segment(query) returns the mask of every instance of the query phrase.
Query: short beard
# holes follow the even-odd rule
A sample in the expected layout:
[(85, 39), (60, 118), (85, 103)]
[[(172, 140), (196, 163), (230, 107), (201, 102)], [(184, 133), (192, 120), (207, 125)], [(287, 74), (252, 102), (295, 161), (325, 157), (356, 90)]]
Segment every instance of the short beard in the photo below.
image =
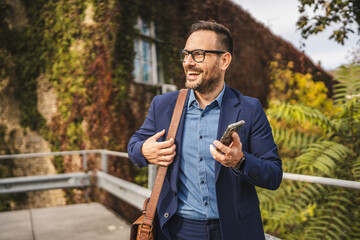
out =
[(186, 88), (191, 89), (198, 92), (202, 94), (206, 94), (211, 92), (214, 91), (220, 82), (221, 81), (220, 72), (218, 68), (214, 68), (214, 70), (209, 77), (210, 78), (205, 79), (201, 79), (203, 80), (195, 85), (193, 85), (187, 80), (186, 79), (185, 86)]
[(185, 84), (185, 85), (187, 89), (192, 89), (202, 94), (206, 94), (212, 92), (217, 86), (220, 81), (220, 77), (211, 76), (210, 78), (205, 81), (204, 82), (204, 78), (200, 83), (198, 83), (195, 85), (190, 84), (187, 80)]

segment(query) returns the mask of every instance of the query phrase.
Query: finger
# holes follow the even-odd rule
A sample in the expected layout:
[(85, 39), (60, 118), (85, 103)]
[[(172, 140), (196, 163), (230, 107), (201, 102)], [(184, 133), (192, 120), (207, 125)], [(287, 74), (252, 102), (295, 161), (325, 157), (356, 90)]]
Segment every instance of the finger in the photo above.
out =
[(172, 162), (174, 157), (175, 157), (176, 153), (176, 152), (171, 153), (173, 154), (168, 155), (164, 155), (163, 160), (164, 161), (168, 162)]
[(213, 143), (220, 151), (226, 154), (230, 152), (230, 148), (220, 142), (221, 141), (215, 140)]
[(174, 154), (169, 155), (165, 155), (161, 156), (158, 162), (159, 165), (166, 166), (170, 165), (172, 163), (174, 158), (176, 154), (176, 152), (172, 153)]
[(164, 156), (163, 156), (159, 157), (160, 158), (156, 161), (156, 165), (165, 166), (167, 166), (171, 164), (167, 161), (164, 161)]
[(210, 151), (214, 159), (220, 162), (221, 164), (225, 159), (225, 155), (217, 151), (213, 145), (211, 143), (210, 145)]
[(210, 151), (214, 159), (222, 164), (222, 165), (226, 167), (230, 167), (234, 165), (232, 162), (231, 158), (228, 158), (229, 156), (218, 152), (213, 145), (210, 145)]
[(234, 132), (233, 131), (232, 136), (233, 139), (232, 146), (236, 146), (235, 147), (240, 145), (241, 143), (240, 137), (239, 137), (238, 133)]
[(164, 148), (159, 150), (159, 155), (169, 155), (174, 154), (172, 153), (176, 150), (176, 146), (174, 143), (172, 146), (168, 148)]
[(162, 136), (165, 134), (165, 129), (163, 129), (163, 130), (159, 132), (152, 136), (153, 140), (156, 141)]
[(169, 148), (173, 146), (175, 141), (173, 140), (175, 139), (171, 138), (169, 140), (161, 142), (158, 142), (158, 148), (161, 149)]
[(172, 162), (159, 162), (157, 165), (168, 167)]

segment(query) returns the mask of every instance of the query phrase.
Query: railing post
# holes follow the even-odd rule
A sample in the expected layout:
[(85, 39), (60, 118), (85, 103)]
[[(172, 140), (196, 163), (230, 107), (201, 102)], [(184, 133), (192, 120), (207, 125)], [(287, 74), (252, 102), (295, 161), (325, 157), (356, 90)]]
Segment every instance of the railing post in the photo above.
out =
[(149, 164), (148, 167), (148, 189), (152, 190), (155, 182), (157, 171), (157, 165), (151, 164)]
[[(84, 152), (83, 153), (83, 170), (86, 171), (87, 169), (87, 155), (86, 151)], [(89, 201), (89, 189), (87, 186), (84, 190), (85, 202), (88, 203)]]
[(102, 171), (107, 173), (108, 171), (107, 155), (103, 149), (101, 152), (102, 167)]
[(83, 155), (83, 170), (86, 171), (87, 169), (87, 155), (85, 151), (82, 155)]

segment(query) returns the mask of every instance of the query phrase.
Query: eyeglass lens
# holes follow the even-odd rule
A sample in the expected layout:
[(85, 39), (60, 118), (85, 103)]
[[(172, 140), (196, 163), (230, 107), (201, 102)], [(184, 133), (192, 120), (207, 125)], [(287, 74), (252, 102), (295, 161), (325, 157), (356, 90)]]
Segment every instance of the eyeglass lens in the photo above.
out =
[(180, 57), (181, 61), (185, 61), (190, 54), (192, 55), (193, 60), (197, 62), (201, 62), (204, 61), (205, 53), (204, 51), (200, 50), (198, 50), (190, 52), (183, 50), (181, 51), (180, 52)]

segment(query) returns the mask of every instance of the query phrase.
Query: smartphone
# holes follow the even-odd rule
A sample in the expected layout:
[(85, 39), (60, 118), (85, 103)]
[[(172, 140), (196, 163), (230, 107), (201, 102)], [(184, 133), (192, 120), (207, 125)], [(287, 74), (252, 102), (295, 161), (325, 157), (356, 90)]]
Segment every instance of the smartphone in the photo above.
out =
[[(242, 120), (241, 121), (233, 123), (229, 125), (228, 126), (226, 130), (220, 140), (220, 142), (227, 146), (229, 146), (233, 140), (232, 135), (233, 132), (237, 132), (237, 134), (244, 125), (246, 121)], [(219, 151), (220, 151), (220, 149), (216, 149)]]

